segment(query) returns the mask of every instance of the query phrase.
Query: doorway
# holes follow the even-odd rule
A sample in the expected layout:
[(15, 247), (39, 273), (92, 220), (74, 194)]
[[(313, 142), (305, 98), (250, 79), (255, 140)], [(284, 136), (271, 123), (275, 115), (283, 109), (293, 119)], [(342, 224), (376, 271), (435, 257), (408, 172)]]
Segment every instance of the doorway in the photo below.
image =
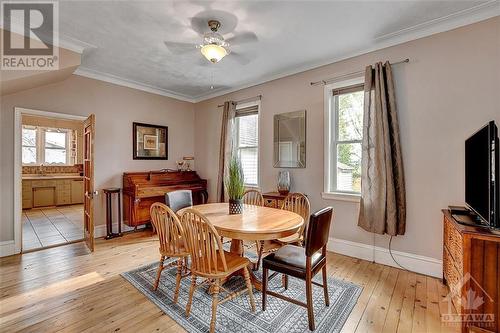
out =
[(91, 182), (93, 188), (93, 174), (89, 173), (89, 167), (93, 167), (93, 159), (89, 160), (85, 151), (93, 151), (93, 131), (90, 138), (87, 132), (90, 125), (93, 130), (94, 117), (85, 117), (20, 108), (15, 108), (15, 207), (16, 221), (14, 233), (16, 252), (25, 252), (77, 242), (85, 240), (91, 250), (93, 250), (93, 221), (88, 220), (92, 215), (93, 206), (87, 195), (86, 189)]

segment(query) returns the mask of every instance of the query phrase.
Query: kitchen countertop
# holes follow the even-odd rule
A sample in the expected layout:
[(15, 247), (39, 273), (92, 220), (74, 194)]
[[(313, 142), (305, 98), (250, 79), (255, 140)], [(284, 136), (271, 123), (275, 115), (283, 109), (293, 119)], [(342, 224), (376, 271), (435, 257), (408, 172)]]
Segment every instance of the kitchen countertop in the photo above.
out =
[(74, 175), (62, 174), (63, 175), (55, 174), (35, 175), (29, 174), (31, 175), (24, 175), (22, 176), (22, 180), (44, 180), (65, 179), (83, 179), (83, 176), (78, 175)]

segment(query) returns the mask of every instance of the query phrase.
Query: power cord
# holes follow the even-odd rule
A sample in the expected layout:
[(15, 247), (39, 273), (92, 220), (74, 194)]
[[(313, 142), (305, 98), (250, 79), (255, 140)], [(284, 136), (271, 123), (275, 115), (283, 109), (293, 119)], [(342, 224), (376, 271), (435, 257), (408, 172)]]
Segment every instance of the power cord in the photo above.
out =
[(399, 263), (395, 258), (392, 252), (392, 250), (391, 248), (393, 236), (391, 234), (389, 244), (389, 252), (393, 261), (395, 262), (397, 266), (398, 266), (402, 269), (406, 271), (410, 271), (410, 270), (404, 267), (400, 264)]

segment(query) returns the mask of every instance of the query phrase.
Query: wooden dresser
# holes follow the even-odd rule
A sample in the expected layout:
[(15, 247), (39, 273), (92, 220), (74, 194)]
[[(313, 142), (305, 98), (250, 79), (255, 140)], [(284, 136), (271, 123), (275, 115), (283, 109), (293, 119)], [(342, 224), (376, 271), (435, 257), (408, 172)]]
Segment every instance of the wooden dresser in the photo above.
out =
[(123, 174), (123, 209), (124, 223), (135, 228), (139, 225), (150, 223), (150, 206), (155, 202), (165, 202), (165, 193), (177, 190), (191, 190), (193, 193), (193, 201), (194, 205), (206, 203), (208, 199), (207, 182), (205, 179), (201, 179), (195, 171), (184, 171), (180, 172), (174, 171), (152, 171), (148, 172), (129, 172)]
[[(443, 210), (444, 218), (443, 274), (443, 281), (450, 289), (451, 300), (458, 314), (465, 315), (474, 314), (480, 320), (470, 320), (471, 315), (466, 317), (469, 321), (462, 322), (462, 332), (500, 332), (499, 320), (500, 312), (500, 235), (495, 234), (484, 228), (459, 224), (452, 216), (448, 210)], [(477, 314), (485, 314), (485, 317), (478, 317)], [(486, 318), (486, 321), (479, 318)]]

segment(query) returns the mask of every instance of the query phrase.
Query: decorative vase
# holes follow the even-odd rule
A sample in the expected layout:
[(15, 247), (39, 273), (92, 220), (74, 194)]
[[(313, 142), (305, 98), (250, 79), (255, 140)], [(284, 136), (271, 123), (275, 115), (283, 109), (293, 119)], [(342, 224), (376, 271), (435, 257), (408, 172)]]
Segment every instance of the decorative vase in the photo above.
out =
[(291, 183), (290, 179), (290, 175), (288, 171), (281, 171), (279, 172), (277, 188), (279, 193), (282, 195), (287, 195), (290, 191), (290, 183)]
[(229, 199), (229, 213), (230, 215), (237, 214), (241, 214), (243, 210), (243, 200), (241, 199)]

